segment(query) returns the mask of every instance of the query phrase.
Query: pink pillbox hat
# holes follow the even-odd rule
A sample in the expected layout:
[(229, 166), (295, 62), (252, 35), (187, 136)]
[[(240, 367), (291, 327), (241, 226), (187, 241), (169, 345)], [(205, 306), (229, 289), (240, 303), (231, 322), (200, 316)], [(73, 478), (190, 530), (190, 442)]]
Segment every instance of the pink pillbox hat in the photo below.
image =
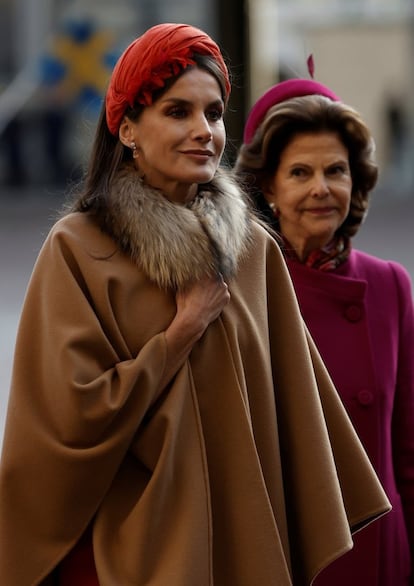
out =
[(327, 87), (322, 84), (310, 79), (304, 79), (296, 78), (281, 82), (273, 86), (264, 93), (256, 102), (251, 109), (246, 122), (244, 130), (244, 143), (247, 144), (251, 141), (256, 131), (268, 110), (273, 106), (277, 104), (292, 98), (310, 95), (322, 95), (334, 101), (340, 101), (339, 97)]

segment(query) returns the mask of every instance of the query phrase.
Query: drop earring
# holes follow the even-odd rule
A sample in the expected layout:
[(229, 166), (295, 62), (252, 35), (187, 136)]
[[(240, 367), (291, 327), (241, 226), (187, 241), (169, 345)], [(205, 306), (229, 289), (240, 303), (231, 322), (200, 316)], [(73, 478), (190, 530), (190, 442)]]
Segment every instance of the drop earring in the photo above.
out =
[[(139, 159), (139, 154), (135, 141), (132, 141), (130, 144), (132, 151), (132, 155), (134, 160), (135, 160)], [(142, 181), (145, 177), (145, 173), (140, 169), (137, 161), (135, 161), (135, 166), (138, 172), (138, 175)]]
[(132, 150), (132, 155), (135, 160), (138, 156), (138, 154), (137, 147), (135, 141), (132, 141), (130, 145)]
[(275, 218), (279, 218), (280, 214), (280, 212), (278, 208), (276, 207), (275, 203), (271, 202), (268, 203), (268, 204), (273, 213), (273, 214)]

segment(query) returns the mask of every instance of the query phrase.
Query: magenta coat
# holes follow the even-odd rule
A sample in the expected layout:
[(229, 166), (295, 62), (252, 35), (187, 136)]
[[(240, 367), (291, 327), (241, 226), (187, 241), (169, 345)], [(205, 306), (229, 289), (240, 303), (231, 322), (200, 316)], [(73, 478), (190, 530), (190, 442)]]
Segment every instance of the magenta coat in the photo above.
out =
[(410, 554), (414, 549), (414, 314), (410, 279), (406, 270), (396, 262), (387, 262), (353, 249), (348, 260), (335, 271), (328, 273), (309, 268), (293, 260), (287, 260), (298, 297), (302, 313), (343, 400), (345, 405), (393, 506), (393, 511), (355, 536), (355, 547), (315, 580), (314, 586), (400, 586), (409, 584)]

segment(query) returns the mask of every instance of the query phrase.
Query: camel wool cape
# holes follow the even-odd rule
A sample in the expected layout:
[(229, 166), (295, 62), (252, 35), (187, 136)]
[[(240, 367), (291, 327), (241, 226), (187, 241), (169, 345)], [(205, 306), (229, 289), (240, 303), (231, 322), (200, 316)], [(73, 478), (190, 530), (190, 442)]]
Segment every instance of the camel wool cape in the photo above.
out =
[[(27, 291), (18, 332), (0, 472), (0, 583), (9, 586), (53, 585), (55, 570), (89, 527), (92, 532), (96, 568), (101, 586), (282, 586), (310, 584), (319, 571), (352, 547), (352, 534), (391, 508), (302, 320), (284, 260), (272, 237), (250, 217), (244, 199), (223, 171), (188, 205), (176, 205), (142, 183), (128, 168), (117, 176), (107, 210), (101, 213), (77, 212), (66, 215), (53, 226), (39, 255)], [(161, 386), (167, 350), (164, 333), (176, 313), (174, 292), (211, 271), (223, 273), (232, 297), (218, 319), (211, 323), (186, 360), (166, 386)]]

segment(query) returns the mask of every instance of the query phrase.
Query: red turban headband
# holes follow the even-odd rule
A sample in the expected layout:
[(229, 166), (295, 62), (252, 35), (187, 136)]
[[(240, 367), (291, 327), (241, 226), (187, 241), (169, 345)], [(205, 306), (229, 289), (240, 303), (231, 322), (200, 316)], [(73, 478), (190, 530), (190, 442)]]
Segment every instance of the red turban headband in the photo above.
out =
[(106, 119), (108, 127), (111, 133), (116, 136), (127, 106), (133, 107), (134, 103), (138, 103), (148, 107), (152, 102), (152, 96), (154, 91), (164, 86), (166, 79), (178, 74), (185, 67), (196, 64), (192, 58), (195, 53), (212, 56), (219, 66), (224, 76), (226, 85), (226, 98), (230, 92), (230, 83), (228, 71), (218, 45), (204, 32), (192, 26), (184, 24), (165, 23), (152, 27), (128, 46), (117, 62), (113, 71), (106, 96)]
[(322, 84), (312, 80), (296, 78), (298, 79), (290, 79), (279, 83), (273, 86), (262, 95), (253, 106), (249, 114), (245, 125), (244, 134), (244, 143), (247, 144), (252, 140), (255, 133), (265, 116), (267, 112), (272, 106), (290, 99), (310, 95), (322, 95), (334, 101), (340, 101), (340, 99), (327, 87)]

